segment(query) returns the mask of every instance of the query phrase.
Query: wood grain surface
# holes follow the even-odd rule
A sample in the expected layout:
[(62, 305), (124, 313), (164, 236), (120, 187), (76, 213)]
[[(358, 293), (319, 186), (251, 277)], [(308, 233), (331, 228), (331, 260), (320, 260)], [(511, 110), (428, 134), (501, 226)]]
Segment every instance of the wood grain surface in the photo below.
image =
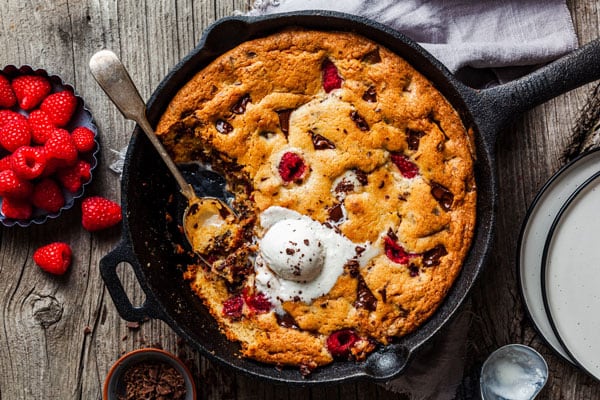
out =
[[(395, 394), (373, 383), (361, 382), (310, 389), (271, 385), (233, 372), (205, 360), (196, 351), (180, 341), (167, 325), (158, 320), (149, 320), (136, 327), (129, 326), (119, 317), (97, 269), (100, 259), (117, 244), (120, 234), (119, 228), (91, 234), (81, 228), (79, 207), (75, 207), (57, 219), (24, 229), (18, 227), (0, 228), (0, 399), (100, 399), (103, 381), (109, 369), (121, 354), (137, 348), (158, 345), (188, 360), (196, 374), (202, 399), (409, 399), (406, 395)], [(93, 113), (100, 132), (101, 147), (100, 164), (87, 193), (120, 200), (119, 177), (107, 168), (115, 158), (114, 152), (127, 145), (134, 124), (125, 121), (95, 83), (87, 67), (91, 54), (108, 47), (118, 54), (130, 71), (144, 98), (148, 97), (169, 70), (195, 46), (205, 28), (214, 20), (248, 8), (248, 2), (241, 0), (2, 0), (0, 6), (0, 65), (31, 65), (59, 75), (74, 86)], [(515, 119), (502, 133), (498, 146), (499, 196), (497, 235), (490, 262), (473, 291), (471, 298), (472, 325), (469, 332), (465, 376), (456, 398), (475, 398), (476, 382), (482, 361), (495, 349), (507, 343), (525, 343), (538, 349), (546, 358), (550, 367), (550, 379), (540, 399), (600, 399), (600, 384), (556, 356), (542, 341), (527, 318), (517, 285), (515, 259), (518, 234), (528, 206), (541, 186), (564, 162), (564, 154), (570, 149), (580, 149), (587, 135), (572, 135), (585, 104), (593, 98), (595, 84), (590, 84), (550, 101)], [(74, 262), (69, 274), (59, 278), (43, 273), (33, 264), (32, 255), (37, 247), (55, 240), (67, 241), (74, 248)], [(600, 36), (600, 3), (594, 0), (569, 0), (569, 5), (581, 45)], [(142, 303), (144, 296), (126, 264), (119, 275), (134, 303)]]

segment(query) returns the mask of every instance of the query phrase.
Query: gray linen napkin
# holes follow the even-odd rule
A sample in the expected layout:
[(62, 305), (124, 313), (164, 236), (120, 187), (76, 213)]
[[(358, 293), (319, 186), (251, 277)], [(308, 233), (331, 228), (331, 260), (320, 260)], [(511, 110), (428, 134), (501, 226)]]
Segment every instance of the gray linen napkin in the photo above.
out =
[[(486, 86), (510, 80), (527, 73), (536, 66), (543, 64), (575, 49), (578, 44), (570, 15), (564, 0), (508, 0), (504, 1), (443, 0), (256, 0), (249, 16), (301, 10), (329, 10), (364, 16), (394, 28), (415, 40), (461, 79), (475, 86)], [(472, 317), (471, 302), (467, 301), (458, 314), (425, 348), (421, 349), (402, 376), (385, 384), (386, 389), (405, 394), (415, 400), (450, 400), (456, 398), (456, 390), (462, 380), (466, 354), (468, 332)]]
[(370, 18), (400, 31), (419, 43), (454, 73), (465, 67), (476, 68), (493, 68), (499, 83), (525, 73), (530, 69), (507, 67), (539, 65), (555, 59), (577, 47), (577, 40), (570, 15), (564, 0), (508, 0), (504, 1), (448, 0), (427, 1), (423, 0), (257, 0), (248, 15), (257, 15), (311, 9), (338, 11)]

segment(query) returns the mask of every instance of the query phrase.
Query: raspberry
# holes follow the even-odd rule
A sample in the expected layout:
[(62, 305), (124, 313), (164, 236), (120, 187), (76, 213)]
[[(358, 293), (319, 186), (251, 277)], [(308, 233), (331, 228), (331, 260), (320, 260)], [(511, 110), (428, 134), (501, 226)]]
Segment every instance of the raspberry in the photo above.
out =
[(31, 130), (32, 135), (32, 139), (35, 143), (40, 144), (44, 144), (55, 129), (56, 128), (45, 111), (39, 110), (35, 110), (30, 113), (29, 118), (29, 123)]
[(72, 258), (72, 251), (69, 245), (63, 242), (54, 242), (39, 248), (34, 252), (33, 257), (34, 262), (43, 270), (52, 274), (61, 275), (65, 273), (71, 264)]
[(326, 343), (329, 351), (334, 357), (349, 357), (352, 346), (359, 340), (358, 336), (354, 331), (350, 329), (344, 329), (332, 333), (327, 339)]
[(406, 252), (404, 248), (393, 239), (388, 236), (386, 236), (384, 240), (384, 247), (386, 256), (392, 261), (399, 264), (407, 264), (410, 258), (415, 257), (416, 254)]
[(65, 199), (60, 187), (53, 179), (45, 178), (35, 185), (33, 190), (32, 201), (34, 206), (49, 212), (56, 213), (65, 205)]
[(29, 146), (31, 139), (31, 133), (30, 128), (26, 120), (16, 120), (11, 122), (10, 122), (0, 128), (0, 145), (10, 152), (14, 152), (18, 148), (22, 146)]
[(328, 93), (333, 90), (341, 87), (342, 83), (342, 79), (339, 75), (337, 67), (329, 59), (325, 59), (323, 62), (321, 67), (322, 71), (322, 81), (323, 87), (326, 93)]
[(46, 112), (53, 124), (59, 127), (63, 127), (67, 125), (73, 115), (77, 105), (77, 100), (74, 94), (70, 90), (65, 90), (60, 92), (54, 93), (45, 98), (40, 106), (40, 109)]
[(263, 313), (268, 312), (272, 308), (271, 304), (264, 294), (260, 292), (258, 293), (251, 293), (244, 287), (243, 294), (244, 300), (250, 310), (256, 313)]
[(76, 148), (81, 153), (89, 152), (94, 149), (95, 145), (95, 136), (94, 132), (86, 127), (79, 127), (74, 129), (71, 135)]
[(11, 160), (11, 155), (8, 155), (0, 159), (0, 172), (3, 171), (10, 169), (12, 169)]
[(16, 199), (9, 197), (4, 197), (2, 200), (1, 213), (7, 218), (25, 220), (30, 218), (32, 214), (32, 207), (29, 201), (20, 199)]
[(69, 192), (74, 193), (78, 191), (82, 187), (83, 183), (88, 182), (91, 178), (91, 168), (90, 164), (82, 160), (78, 160), (76, 164), (70, 167), (63, 168), (58, 170), (57, 175), (58, 180), (61, 182), (62, 186), (66, 188)]
[(16, 103), (17, 100), (12, 88), (9, 79), (0, 73), (0, 107), (9, 108), (13, 107)]
[(51, 91), (51, 86), (49, 81), (45, 77), (34, 75), (22, 75), (13, 79), (12, 86), (20, 107), (24, 110), (31, 110), (41, 103)]
[(223, 304), (222, 314), (235, 320), (241, 318), (242, 316), (243, 307), (244, 303), (243, 299), (241, 295), (239, 295), (228, 298)]
[(283, 154), (283, 155), (279, 164), (278, 169), (281, 177), (285, 183), (300, 180), (304, 177), (306, 170), (306, 165), (304, 161), (300, 156), (295, 153), (291, 152), (287, 152)]
[(419, 171), (417, 165), (412, 162), (408, 157), (402, 154), (396, 153), (391, 153), (391, 161), (397, 166), (401, 173), (405, 178), (411, 179), (418, 175)]
[(12, 169), (19, 178), (30, 180), (40, 176), (44, 170), (46, 166), (45, 152), (41, 149), (43, 148), (26, 146), (21, 146), (11, 155), (11, 165)]
[(121, 208), (117, 203), (102, 197), (96, 196), (84, 199), (81, 206), (82, 210), (82, 224), (85, 229), (89, 231), (95, 231), (105, 229), (113, 226), (119, 223), (122, 219)]
[(0, 110), (0, 128), (9, 123), (14, 121), (19, 120), (24, 122), (27, 121), (26, 117), (23, 115), (11, 110)]
[(47, 158), (52, 159), (52, 158), (66, 161), (66, 165), (73, 165), (77, 159), (78, 153), (69, 132), (63, 129), (57, 128), (52, 133), (44, 145), (46, 152)]
[(17, 176), (13, 170), (10, 169), (0, 172), (0, 197), (10, 197), (16, 199), (27, 199), (31, 194), (33, 190), (33, 185), (29, 181), (22, 179)]

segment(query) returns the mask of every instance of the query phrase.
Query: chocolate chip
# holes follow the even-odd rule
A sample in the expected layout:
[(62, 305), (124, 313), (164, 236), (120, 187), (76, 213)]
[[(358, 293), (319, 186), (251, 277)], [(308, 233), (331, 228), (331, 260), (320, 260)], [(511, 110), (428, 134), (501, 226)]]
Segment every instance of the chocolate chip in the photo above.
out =
[(230, 111), (235, 114), (242, 114), (245, 112), (247, 104), (252, 101), (249, 94), (245, 94), (245, 95), (241, 97), (239, 101), (231, 107)]
[(415, 277), (419, 275), (419, 270), (418, 266), (414, 265), (415, 264), (410, 264), (408, 268), (409, 269), (409, 273), (411, 277)]
[(293, 317), (288, 313), (281, 315), (277, 314), (279, 313), (275, 313), (277, 322), (279, 325), (285, 328), (295, 329), (299, 329), (299, 327), (297, 323)]
[(289, 131), (289, 124), (290, 116), (293, 110), (291, 109), (285, 109), (287, 110), (283, 110), (277, 111), (278, 114), (280, 127), (282, 131), (286, 136), (286, 138)]
[(423, 253), (422, 261), (424, 266), (429, 267), (437, 265), (440, 263), (440, 257), (447, 255), (446, 247), (440, 244), (429, 250)]
[(218, 132), (223, 134), (227, 134), (233, 131), (233, 126), (227, 122), (221, 119), (217, 120), (215, 125)]
[(342, 205), (339, 203), (328, 209), (329, 219), (334, 222), (338, 222), (344, 217), (343, 212)]
[(364, 56), (363, 55), (362, 61), (367, 63), (370, 64), (375, 64), (381, 62), (381, 58), (380, 53), (378, 48), (376, 49), (371, 51)]
[(356, 126), (362, 131), (367, 131), (369, 130), (369, 126), (364, 118), (356, 111), (352, 111), (350, 115), (351, 119), (355, 122)]
[(445, 187), (435, 182), (431, 182), (431, 193), (434, 198), (438, 201), (441, 206), (445, 211), (449, 211), (451, 209), (453, 202), (453, 194)]
[(377, 300), (367, 285), (362, 276), (358, 275), (357, 298), (354, 304), (354, 308), (362, 308), (366, 309), (370, 311), (375, 311), (377, 304)]
[(363, 100), (372, 103), (377, 102), (377, 96), (375, 88), (372, 86), (366, 90), (362, 97)]
[(425, 134), (424, 132), (412, 130), (409, 129), (407, 132), (407, 137), (408, 149), (414, 151), (418, 150), (420, 140)]
[(315, 133), (309, 130), (315, 151), (316, 150), (335, 149), (336, 147), (334, 143), (328, 139), (321, 135)]

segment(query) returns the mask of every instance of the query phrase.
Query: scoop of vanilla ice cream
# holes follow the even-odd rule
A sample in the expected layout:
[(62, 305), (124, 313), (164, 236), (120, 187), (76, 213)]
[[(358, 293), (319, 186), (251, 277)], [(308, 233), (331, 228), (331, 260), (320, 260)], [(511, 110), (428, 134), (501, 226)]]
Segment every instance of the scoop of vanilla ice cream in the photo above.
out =
[(271, 226), (260, 241), (260, 255), (269, 268), (278, 276), (284, 279), (299, 282), (310, 282), (319, 276), (323, 268), (324, 250), (323, 245), (319, 239), (310, 222), (303, 219), (282, 219)]

